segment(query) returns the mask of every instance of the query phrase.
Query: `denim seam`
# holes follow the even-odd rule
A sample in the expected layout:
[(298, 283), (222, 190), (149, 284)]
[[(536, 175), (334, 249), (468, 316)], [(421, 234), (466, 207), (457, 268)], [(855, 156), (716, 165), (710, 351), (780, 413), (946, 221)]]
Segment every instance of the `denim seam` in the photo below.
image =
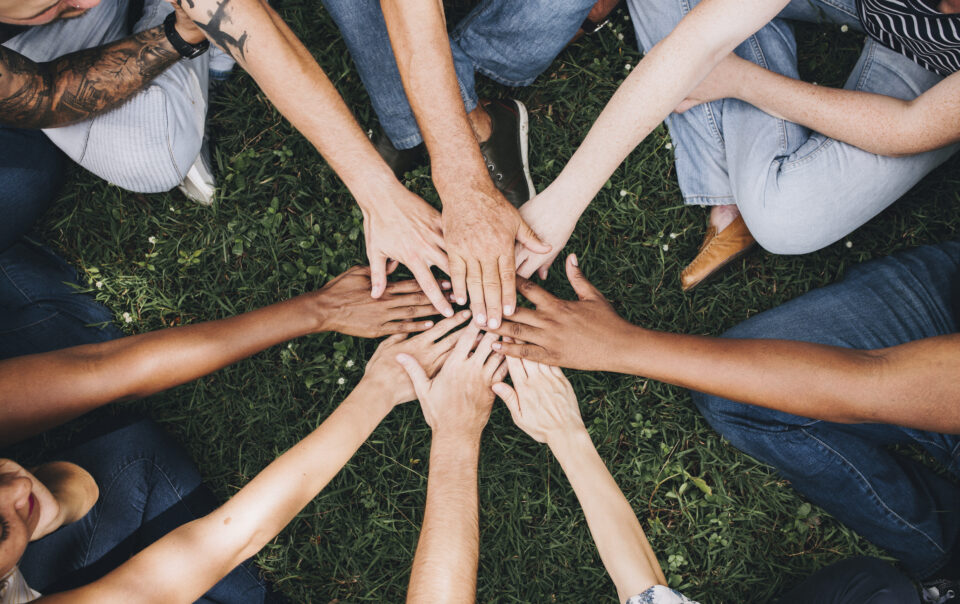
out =
[(9, 274), (4, 264), (0, 263), (0, 270), (3, 274), (10, 282), (17, 291), (22, 295), (26, 302), (30, 303), (34, 303), (36, 301), (28, 295), (18, 284), (16, 280)]
[(909, 523), (898, 514), (889, 508), (873, 487), (869, 481), (845, 456), (811, 433), (805, 427), (799, 430), (804, 433), (807, 437), (815, 441), (842, 460), (847, 468), (853, 471), (861, 480), (863, 485), (867, 487), (868, 493), (882, 508), (886, 510), (891, 517), (907, 528), (912, 530), (922, 536), (930, 542), (933, 547), (943, 554), (947, 552), (935, 542), (932, 538), (919, 528)]
[(0, 335), (5, 335), (17, 333), (29, 328), (33, 327), (48, 321), (62, 314), (64, 314), (59, 311), (55, 311), (53, 314), (40, 320), (34, 322), (26, 325), (21, 325), (13, 329), (0, 331)]

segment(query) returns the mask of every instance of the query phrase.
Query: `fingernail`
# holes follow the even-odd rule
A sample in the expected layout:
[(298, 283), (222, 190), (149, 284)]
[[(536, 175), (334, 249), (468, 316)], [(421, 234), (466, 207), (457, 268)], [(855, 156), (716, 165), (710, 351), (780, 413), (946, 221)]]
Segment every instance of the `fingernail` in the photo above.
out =
[(465, 298), (461, 297), (458, 297), (456, 300), (458, 304), (462, 305), (466, 302)]
[(479, 325), (484, 326), (486, 323), (486, 316), (483, 314), (478, 314), (476, 318)]
[(489, 327), (493, 329), (497, 328), (499, 325), (499, 320), (495, 318), (492, 318), (489, 323)]
[(424, 324), (425, 327), (428, 328), (432, 327), (435, 324), (431, 321), (426, 321)]
[(471, 310), (468, 309), (463, 311), (461, 316), (464, 318), (468, 318), (472, 315)]
[(501, 350), (502, 346), (500, 342), (496, 342), (492, 344), (492, 348), (497, 351)]
[(452, 309), (445, 309), (442, 314), (446, 317), (452, 317), (454, 313)]
[(441, 288), (444, 289), (450, 289), (451, 287), (451, 283), (448, 281), (442, 281), (441, 284)]
[(512, 315), (513, 313), (513, 307), (509, 305), (508, 305), (504, 307), (504, 314), (508, 316)]
[(576, 267), (578, 267), (578, 260), (576, 255), (571, 255), (571, 264)]

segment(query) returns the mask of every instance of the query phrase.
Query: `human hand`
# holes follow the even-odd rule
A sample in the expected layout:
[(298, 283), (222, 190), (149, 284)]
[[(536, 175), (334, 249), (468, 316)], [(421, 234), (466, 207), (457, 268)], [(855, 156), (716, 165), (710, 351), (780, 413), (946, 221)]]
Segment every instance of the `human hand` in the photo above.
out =
[(175, 29), (182, 39), (187, 42), (194, 45), (201, 43), (206, 38), (204, 33), (180, 6), (178, 2), (171, 2), (176, 13), (176, 18)]
[(430, 269), (434, 265), (449, 274), (447, 254), (444, 250), (444, 239), (440, 213), (416, 195), (399, 185), (390, 200), (383, 200), (375, 204), (362, 204), (361, 208), (364, 219), (364, 235), (371, 272), (371, 295), (376, 299), (383, 294), (387, 286), (387, 275), (398, 262), (404, 264), (411, 272), (424, 293), (440, 314), (448, 317), (453, 315), (453, 309), (445, 298)]
[(552, 247), (548, 253), (537, 253), (525, 246), (517, 244), (515, 249), (517, 274), (527, 279), (536, 272), (541, 279), (546, 279), (550, 267), (569, 239), (576, 225), (576, 215), (572, 219), (567, 213), (558, 210), (558, 205), (552, 197), (549, 188), (521, 206), (519, 212), (524, 221), (539, 235), (540, 239)]
[(478, 440), (489, 417), (494, 397), (491, 385), (502, 380), (506, 373), (503, 356), (492, 352), (491, 346), (498, 336), (488, 332), (477, 342), (480, 329), (472, 323), (459, 332), (456, 343), (437, 375), (431, 379), (421, 363), (414, 357), (406, 353), (397, 355), (397, 360), (407, 372), (414, 387), (426, 420), (432, 429), (435, 437), (439, 436)]
[(319, 291), (303, 295), (304, 299), (309, 301), (314, 311), (320, 318), (318, 331), (335, 331), (349, 335), (371, 338), (385, 335), (421, 331), (434, 325), (432, 321), (412, 321), (416, 319), (436, 314), (435, 308), (414, 280), (401, 281), (388, 284), (380, 298), (372, 298), (370, 294), (371, 282), (369, 267), (356, 266), (349, 269), (326, 284)]
[(546, 253), (552, 248), (541, 241), (490, 181), (488, 190), (468, 189), (462, 199), (450, 204), (445, 202), (442, 216), (444, 236), (449, 259), (451, 281), (455, 300), (460, 304), (465, 304), (468, 297), (477, 325), (493, 328), (500, 325), (503, 316), (511, 316), (516, 307), (515, 260), (514, 241), (535, 252)]
[(393, 405), (399, 404), (416, 399), (416, 393), (413, 385), (405, 370), (396, 360), (397, 355), (403, 354), (415, 359), (426, 376), (434, 376), (458, 340), (459, 333), (448, 334), (451, 330), (468, 320), (472, 313), (468, 310), (462, 310), (452, 317), (441, 320), (429, 330), (411, 337), (401, 334), (394, 335), (384, 340), (367, 363), (363, 380), (374, 385), (387, 396), (391, 397)]
[(507, 406), (516, 425), (537, 442), (550, 444), (558, 435), (585, 430), (576, 396), (570, 383), (558, 367), (546, 365), (537, 362), (508, 357), (507, 364), (513, 387), (501, 382), (494, 384), (492, 388)]
[(714, 68), (687, 97), (678, 106), (675, 110), (676, 113), (682, 113), (693, 107), (703, 103), (725, 98), (736, 97), (736, 88), (743, 78), (743, 69), (753, 64), (731, 53), (717, 64)]
[(536, 305), (536, 311), (520, 307), (512, 318), (493, 332), (522, 342), (496, 342), (493, 348), (507, 355), (557, 366), (588, 370), (608, 370), (614, 366), (619, 347), (618, 343), (629, 337), (634, 328), (620, 317), (604, 297), (583, 275), (577, 265), (576, 256), (571, 254), (566, 261), (567, 276), (578, 297), (578, 301), (568, 301), (557, 298), (539, 286), (525, 279), (518, 282), (520, 293)]

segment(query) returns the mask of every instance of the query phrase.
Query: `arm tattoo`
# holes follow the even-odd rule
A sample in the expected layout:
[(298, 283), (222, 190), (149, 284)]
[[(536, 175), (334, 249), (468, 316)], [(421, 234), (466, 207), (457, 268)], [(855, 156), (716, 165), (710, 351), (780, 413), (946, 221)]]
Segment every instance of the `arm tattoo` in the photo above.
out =
[[(208, 11), (208, 20), (205, 24), (194, 19), (195, 23), (213, 43), (229, 54), (236, 60), (242, 64), (245, 58), (245, 50), (248, 38), (246, 29), (238, 36), (225, 32), (223, 27), (225, 23), (234, 23), (226, 11), (232, 0), (219, 0), (216, 10), (212, 12)], [(192, 0), (177, 0), (179, 4), (185, 1), (192, 9), (194, 4)]]
[(179, 59), (180, 55), (167, 40), (162, 25), (107, 45), (75, 52), (46, 63), (35, 63), (8, 49), (0, 47), (0, 123), (23, 128), (42, 128), (68, 125), (101, 113), (121, 103), (143, 88), (155, 77)]

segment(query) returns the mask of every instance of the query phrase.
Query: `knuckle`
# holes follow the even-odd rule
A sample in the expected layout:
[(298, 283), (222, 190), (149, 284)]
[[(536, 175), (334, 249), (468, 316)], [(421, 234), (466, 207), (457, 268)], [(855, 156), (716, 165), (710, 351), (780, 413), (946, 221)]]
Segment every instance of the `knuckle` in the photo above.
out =
[(509, 326), (509, 331), (510, 335), (519, 338), (522, 332), (522, 329), (519, 323), (509, 323), (510, 327)]
[(408, 305), (410, 306), (405, 307), (404, 314), (407, 316), (412, 317), (416, 315), (417, 311), (417, 307), (413, 305)]

